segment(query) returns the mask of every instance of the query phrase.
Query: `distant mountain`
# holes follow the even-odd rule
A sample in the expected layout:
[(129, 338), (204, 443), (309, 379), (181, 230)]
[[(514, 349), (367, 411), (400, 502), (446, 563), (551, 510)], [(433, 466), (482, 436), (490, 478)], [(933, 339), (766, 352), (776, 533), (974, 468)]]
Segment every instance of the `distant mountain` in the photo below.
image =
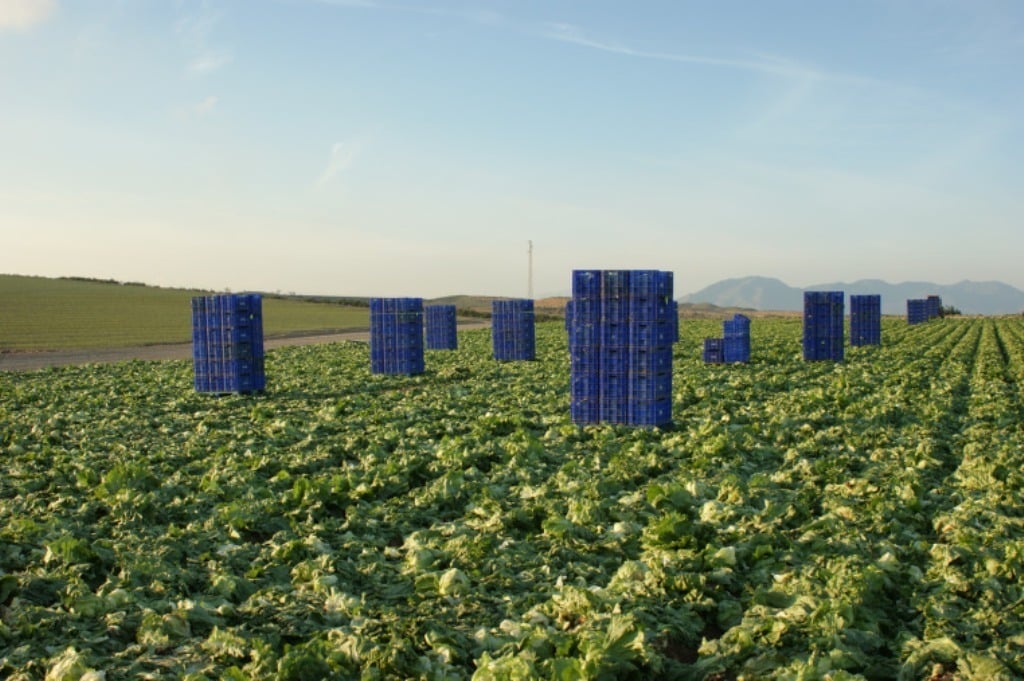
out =
[(982, 282), (964, 281), (950, 285), (941, 285), (928, 282), (907, 282), (892, 284), (879, 280), (860, 280), (850, 283), (835, 282), (816, 285), (803, 289), (792, 287), (777, 279), (753, 276), (723, 280), (698, 291), (678, 298), (680, 303), (708, 303), (724, 307), (746, 307), (762, 310), (802, 310), (804, 290), (843, 290), (847, 295), (880, 294), (883, 314), (902, 315), (906, 313), (906, 300), (913, 298), (921, 298), (931, 295), (940, 295), (944, 305), (954, 306), (966, 314), (1014, 314), (1024, 311), (1024, 291), (1001, 282)]

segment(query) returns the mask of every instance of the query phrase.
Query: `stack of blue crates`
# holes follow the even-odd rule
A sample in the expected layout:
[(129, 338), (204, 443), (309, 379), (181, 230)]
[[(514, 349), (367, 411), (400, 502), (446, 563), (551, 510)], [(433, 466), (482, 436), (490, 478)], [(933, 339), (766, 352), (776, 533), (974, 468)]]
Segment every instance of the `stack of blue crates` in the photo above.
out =
[(704, 338), (703, 347), (703, 362), (710, 364), (719, 364), (724, 363), (724, 338)]
[(927, 299), (907, 299), (907, 320), (908, 324), (913, 325), (926, 322), (930, 319), (929, 312), (929, 305)]
[(842, 361), (844, 357), (844, 293), (840, 291), (806, 291), (804, 296), (803, 341), (803, 355), (805, 360), (821, 360)]
[(426, 350), (457, 350), (457, 336), (456, 305), (433, 305), (425, 307), (426, 341)]
[(422, 298), (370, 298), (370, 340), (371, 372), (375, 374), (398, 374), (411, 375), (424, 373), (424, 346), (423, 303)]
[(501, 361), (535, 360), (535, 332), (534, 301), (530, 299), (492, 300), (492, 335), (494, 359)]
[(571, 418), (576, 424), (605, 423), (650, 426), (664, 425), (671, 422), (672, 348), (677, 328), (673, 321), (673, 273), (655, 270), (574, 270), (573, 275), (573, 299), (567, 309), (571, 378)]
[(908, 324), (917, 324), (926, 322), (934, 318), (941, 317), (942, 311), (942, 304), (941, 297), (937, 295), (931, 295), (923, 299), (907, 299), (907, 318)]
[(680, 341), (679, 314), (678, 303), (676, 300), (672, 300), (670, 304), (670, 321), (672, 342), (676, 343)]
[(260, 294), (228, 294), (192, 298), (194, 386), (197, 391), (213, 393), (252, 392), (265, 389), (264, 351), (262, 317), (262, 300)]
[(850, 295), (850, 346), (881, 345), (881, 296), (877, 294), (871, 295)]
[(736, 314), (732, 319), (723, 321), (723, 362), (728, 363), (746, 363), (750, 361), (750, 330), (751, 320), (743, 314)]

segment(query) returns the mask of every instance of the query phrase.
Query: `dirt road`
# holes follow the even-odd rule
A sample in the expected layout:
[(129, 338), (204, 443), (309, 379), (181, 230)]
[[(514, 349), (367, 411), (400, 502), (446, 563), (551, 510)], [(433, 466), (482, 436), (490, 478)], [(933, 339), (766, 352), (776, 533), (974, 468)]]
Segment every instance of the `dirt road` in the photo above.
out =
[[(192, 343), (176, 343), (132, 347), (24, 352), (0, 352), (0, 371), (27, 371), (60, 366), (140, 360), (154, 361), (192, 358)], [(366, 329), (324, 334), (314, 334), (266, 338), (264, 344), (266, 349), (290, 346), (339, 342), (344, 341), (369, 342), (369, 333)], [(459, 322), (458, 329), (484, 328), (490, 323), (485, 320)]]

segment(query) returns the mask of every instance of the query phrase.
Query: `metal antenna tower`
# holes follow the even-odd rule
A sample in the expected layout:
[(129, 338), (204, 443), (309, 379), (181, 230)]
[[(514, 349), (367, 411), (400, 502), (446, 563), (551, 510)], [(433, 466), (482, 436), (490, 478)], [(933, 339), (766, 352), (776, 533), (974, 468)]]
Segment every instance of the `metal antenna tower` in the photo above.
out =
[(528, 299), (533, 299), (533, 244), (532, 240), (528, 240)]

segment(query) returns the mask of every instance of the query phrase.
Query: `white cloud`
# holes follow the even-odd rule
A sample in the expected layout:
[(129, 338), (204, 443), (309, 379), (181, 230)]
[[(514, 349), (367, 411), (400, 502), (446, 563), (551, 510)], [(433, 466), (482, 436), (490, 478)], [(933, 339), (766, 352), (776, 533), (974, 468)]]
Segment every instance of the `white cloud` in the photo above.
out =
[(219, 100), (218, 96), (211, 95), (192, 107), (193, 112), (199, 115), (204, 115), (210, 113), (216, 106)]
[(211, 37), (222, 16), (222, 12), (212, 11), (204, 1), (194, 12), (181, 16), (176, 23), (175, 29), (189, 58), (187, 69), (193, 75), (206, 75), (216, 71), (230, 63), (234, 59), (230, 51), (214, 45)]
[(189, 64), (189, 71), (193, 73), (201, 75), (213, 72), (221, 68), (231, 62), (233, 58), (229, 53), (221, 51), (209, 51), (195, 57)]
[(541, 30), (539, 35), (549, 39), (631, 57), (748, 70), (789, 77), (810, 78), (820, 78), (826, 76), (815, 69), (790, 60), (767, 56), (756, 59), (733, 59), (681, 53), (675, 53), (639, 50), (625, 44), (598, 39), (591, 36), (579, 26), (565, 23), (548, 23)]
[(55, 11), (57, 7), (55, 0), (1, 0), (0, 5), (0, 29), (26, 30), (48, 19)]
[(336, 142), (332, 147), (327, 165), (316, 181), (315, 186), (320, 188), (326, 185), (337, 175), (349, 169), (361, 150), (362, 145), (358, 142), (350, 142), (346, 143)]

